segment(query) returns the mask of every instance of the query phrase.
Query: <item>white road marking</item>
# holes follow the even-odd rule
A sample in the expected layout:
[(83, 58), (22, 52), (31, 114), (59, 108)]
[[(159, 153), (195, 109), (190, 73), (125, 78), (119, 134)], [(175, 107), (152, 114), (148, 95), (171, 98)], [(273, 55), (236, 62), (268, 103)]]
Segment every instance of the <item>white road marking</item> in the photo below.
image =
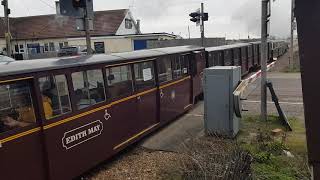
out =
[[(280, 104), (295, 105), (304, 105), (304, 103), (300, 102), (279, 102)], [(252, 103), (261, 103), (261, 101), (245, 101), (243, 102)], [(269, 102), (271, 101), (267, 102), (269, 104), (274, 104), (274, 102)]]

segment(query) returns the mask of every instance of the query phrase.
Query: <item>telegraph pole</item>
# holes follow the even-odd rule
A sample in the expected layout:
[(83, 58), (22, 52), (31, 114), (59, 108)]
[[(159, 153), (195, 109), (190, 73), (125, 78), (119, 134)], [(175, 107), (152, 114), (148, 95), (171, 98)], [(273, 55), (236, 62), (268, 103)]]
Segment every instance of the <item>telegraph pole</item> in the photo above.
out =
[(289, 67), (291, 68), (294, 63), (294, 46), (293, 48), (294, 44), (294, 19), (295, 19), (294, 16), (295, 0), (292, 0), (291, 7), (291, 33), (290, 52)]
[(88, 9), (86, 5), (85, 10), (84, 23), (85, 29), (86, 39), (87, 51), (87, 55), (91, 55), (93, 54), (91, 44), (90, 28), (90, 20), (88, 14)]
[(11, 57), (11, 39), (10, 26), (10, 22), (9, 18), (10, 10), (8, 7), (8, 0), (4, 0), (0, 3), (4, 6), (4, 15), (6, 30), (5, 34), (6, 44), (6, 48), (7, 56), (10, 57)]
[(261, 73), (262, 71), (261, 78), (261, 119), (262, 121), (266, 121), (267, 119), (267, 85), (266, 87), (267, 81), (267, 54), (268, 54), (267, 50), (268, 24), (268, 10), (269, 0), (262, 0), (262, 6), (261, 33)]

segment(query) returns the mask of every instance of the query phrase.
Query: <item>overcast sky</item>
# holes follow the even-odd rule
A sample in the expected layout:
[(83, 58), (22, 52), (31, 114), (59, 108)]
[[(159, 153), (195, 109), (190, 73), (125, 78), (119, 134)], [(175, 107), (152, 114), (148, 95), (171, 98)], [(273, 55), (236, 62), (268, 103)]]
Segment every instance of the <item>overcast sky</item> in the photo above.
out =
[[(98, 0), (94, 0), (94, 6), (95, 10), (102, 10), (130, 8), (135, 19), (140, 19), (143, 33), (162, 32), (174, 33), (188, 38), (188, 26), (190, 27), (191, 37), (200, 37), (200, 32), (199, 27), (196, 27), (195, 23), (190, 22), (188, 14), (200, 7), (201, 2), (205, 2), (205, 11), (209, 13), (209, 20), (206, 24), (206, 37), (226, 37), (229, 39), (247, 38), (249, 33), (250, 37), (260, 37), (261, 0), (178, 0)], [(9, 5), (12, 12), (12, 16), (25, 16), (47, 14), (51, 14), (55, 13), (55, 0), (9, 0)], [(290, 6), (291, 0), (276, 0), (272, 6), (271, 35), (283, 38), (288, 37), (290, 32)], [(3, 16), (3, 8), (1, 7), (0, 12), (0, 16)]]

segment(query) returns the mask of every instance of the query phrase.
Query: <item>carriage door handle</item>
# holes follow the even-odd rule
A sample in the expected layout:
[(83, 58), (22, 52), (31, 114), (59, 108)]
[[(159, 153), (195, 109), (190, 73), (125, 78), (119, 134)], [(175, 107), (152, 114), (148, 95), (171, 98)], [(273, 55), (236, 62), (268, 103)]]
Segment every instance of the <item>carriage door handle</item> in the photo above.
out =
[(163, 90), (161, 88), (160, 93), (160, 97), (163, 98), (164, 96)]

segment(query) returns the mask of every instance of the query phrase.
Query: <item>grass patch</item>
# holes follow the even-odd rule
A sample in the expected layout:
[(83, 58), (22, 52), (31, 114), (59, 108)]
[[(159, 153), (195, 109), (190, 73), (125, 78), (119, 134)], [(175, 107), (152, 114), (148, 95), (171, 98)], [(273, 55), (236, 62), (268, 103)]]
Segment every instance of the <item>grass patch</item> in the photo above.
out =
[[(305, 179), (310, 179), (310, 173), (308, 168), (305, 130), (304, 123), (300, 120), (293, 118), (289, 119), (290, 122), (294, 131), (292, 132), (284, 132), (281, 136), (275, 137), (271, 135), (271, 130), (278, 128), (284, 129), (280, 121), (277, 116), (269, 116), (267, 122), (261, 122), (259, 116), (248, 116), (243, 118), (242, 123), (242, 130), (238, 138), (243, 149), (250, 152), (254, 159), (252, 166), (254, 179), (286, 180)], [(284, 154), (284, 150), (289, 151), (292, 153), (294, 157), (289, 157)]]

